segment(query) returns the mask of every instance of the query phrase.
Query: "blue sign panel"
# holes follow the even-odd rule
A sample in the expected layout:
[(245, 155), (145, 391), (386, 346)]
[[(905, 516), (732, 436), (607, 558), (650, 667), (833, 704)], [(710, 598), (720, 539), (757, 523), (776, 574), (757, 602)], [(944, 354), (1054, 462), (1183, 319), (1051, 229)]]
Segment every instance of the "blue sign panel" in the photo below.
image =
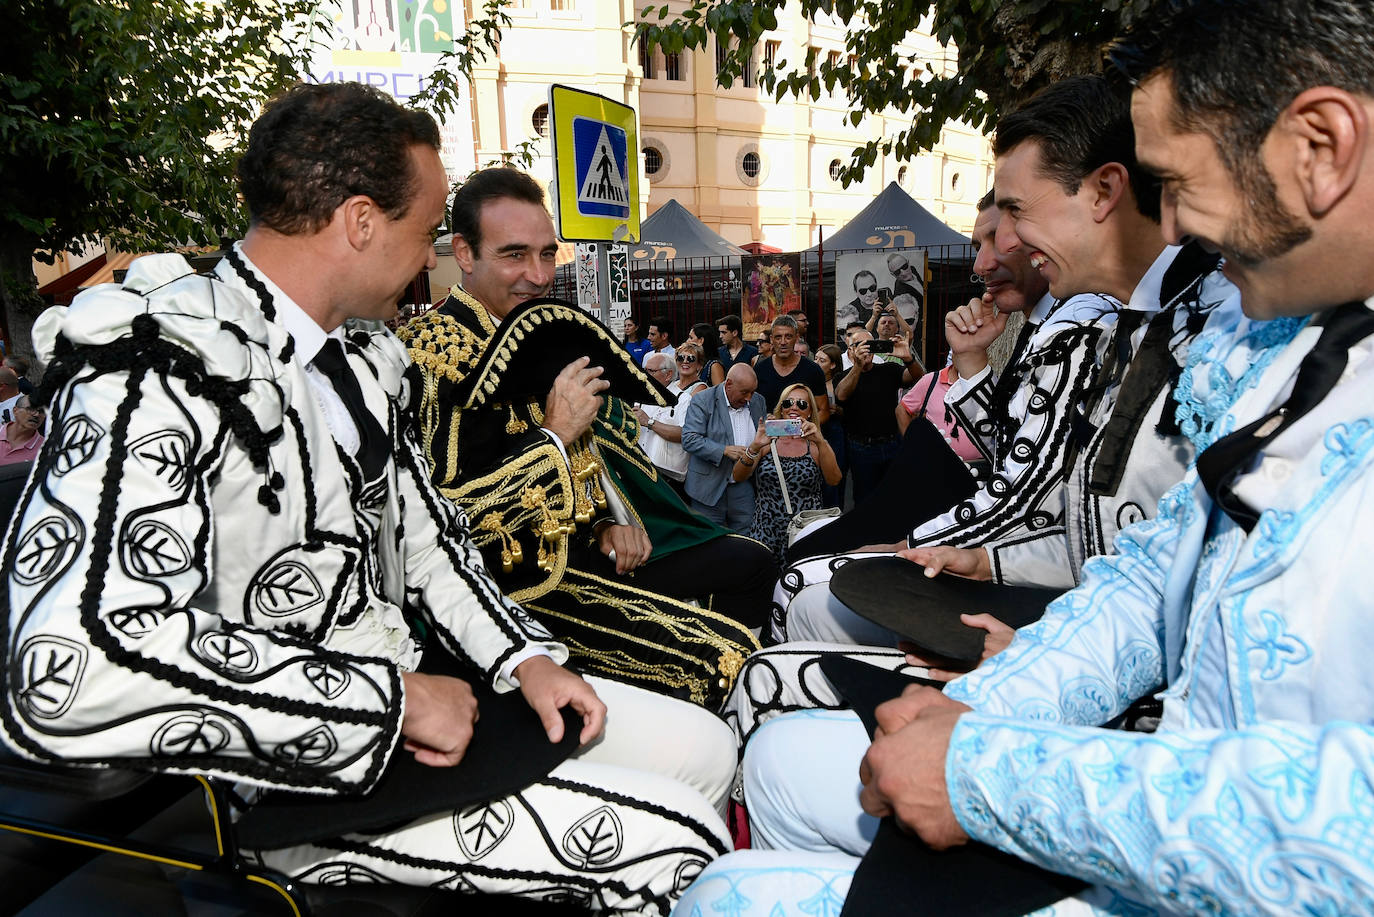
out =
[(572, 124), (573, 130), (577, 195), (577, 210), (581, 215), (628, 219), (630, 215), (630, 188), (627, 175), (628, 145), (626, 132), (621, 128), (607, 122), (585, 117), (575, 117)]

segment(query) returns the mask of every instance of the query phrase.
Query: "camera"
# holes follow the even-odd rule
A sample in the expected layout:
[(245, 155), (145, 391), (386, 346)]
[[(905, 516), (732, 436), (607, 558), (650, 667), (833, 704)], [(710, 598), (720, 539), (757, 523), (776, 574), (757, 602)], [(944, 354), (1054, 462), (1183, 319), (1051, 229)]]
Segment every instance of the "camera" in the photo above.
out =
[(885, 340), (873, 339), (868, 342), (870, 353), (877, 354), (888, 354), (893, 353), (895, 343), (891, 340)]
[(802, 435), (802, 418), (783, 418), (779, 419), (767, 418), (765, 422), (765, 434), (770, 437), (795, 437)]

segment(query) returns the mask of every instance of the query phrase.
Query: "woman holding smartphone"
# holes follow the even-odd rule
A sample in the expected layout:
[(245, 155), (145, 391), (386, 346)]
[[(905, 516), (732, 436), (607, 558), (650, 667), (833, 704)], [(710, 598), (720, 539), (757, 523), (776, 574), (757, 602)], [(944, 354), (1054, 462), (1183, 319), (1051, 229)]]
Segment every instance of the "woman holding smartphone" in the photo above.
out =
[[(808, 387), (802, 384), (793, 384), (783, 390), (773, 414), (762, 421), (753, 441), (733, 467), (732, 478), (738, 482), (754, 477), (756, 495), (753, 520), (748, 535), (768, 546), (781, 567), (784, 562), (788, 524), (793, 515), (803, 510), (821, 508), (821, 484), (839, 484), (841, 473), (834, 453), (820, 431), (818, 406)], [(789, 421), (787, 435), (769, 435), (769, 421)]]

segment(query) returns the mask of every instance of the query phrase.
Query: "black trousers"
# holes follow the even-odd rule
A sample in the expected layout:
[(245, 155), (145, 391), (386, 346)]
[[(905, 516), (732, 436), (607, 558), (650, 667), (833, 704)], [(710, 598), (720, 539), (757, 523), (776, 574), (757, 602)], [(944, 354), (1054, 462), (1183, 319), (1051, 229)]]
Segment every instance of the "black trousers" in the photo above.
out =
[(842, 516), (800, 540), (788, 549), (788, 560), (793, 563), (812, 557), (847, 552), (869, 544), (890, 544), (906, 538), (914, 528), (946, 511), (974, 494), (978, 486), (968, 468), (949, 447), (937, 429), (922, 417), (912, 421), (886, 474), (868, 495)]
[(752, 629), (762, 627), (767, 620), (773, 587), (780, 575), (770, 551), (761, 543), (740, 535), (730, 534), (691, 548), (684, 549), (655, 560), (634, 571), (625, 581), (639, 588), (681, 600), (694, 599)]

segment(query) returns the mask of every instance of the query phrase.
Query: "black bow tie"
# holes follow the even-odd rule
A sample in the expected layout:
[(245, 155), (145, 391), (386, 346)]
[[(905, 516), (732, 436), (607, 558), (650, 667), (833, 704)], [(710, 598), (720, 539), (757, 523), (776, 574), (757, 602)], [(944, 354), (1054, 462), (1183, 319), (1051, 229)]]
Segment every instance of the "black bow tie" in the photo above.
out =
[(371, 481), (381, 473), (390, 454), (390, 442), (382, 426), (367, 407), (359, 384), (346, 359), (342, 345), (336, 338), (329, 338), (311, 362), (328, 378), (356, 425), (361, 440), (357, 458), (366, 479)]
[(1217, 440), (1197, 458), (1198, 476), (1214, 502), (1248, 533), (1258, 521), (1259, 514), (1233, 492), (1234, 481), (1268, 443), (1320, 403), (1336, 384), (1346, 367), (1349, 348), (1374, 332), (1374, 313), (1362, 302), (1352, 302), (1333, 309), (1326, 318), (1318, 341), (1300, 363), (1290, 396), (1282, 405), (1253, 422)]

